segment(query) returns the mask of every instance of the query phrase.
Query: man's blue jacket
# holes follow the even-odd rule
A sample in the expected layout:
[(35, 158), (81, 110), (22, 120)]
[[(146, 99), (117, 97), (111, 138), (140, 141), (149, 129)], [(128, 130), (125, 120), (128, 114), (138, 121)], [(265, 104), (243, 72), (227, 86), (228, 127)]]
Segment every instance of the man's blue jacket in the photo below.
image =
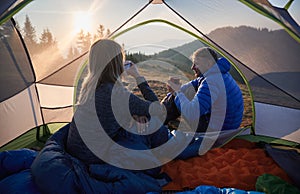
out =
[(209, 127), (215, 131), (237, 129), (240, 125), (242, 121), (244, 107), (242, 94), (240, 88), (232, 77), (229, 72), (231, 65), (228, 60), (224, 58), (220, 58), (215, 65), (214, 65), (200, 77), (185, 84), (181, 88), (181, 92), (178, 92), (175, 99), (175, 103), (182, 116), (183, 116), (192, 127), (199, 127), (199, 118), (203, 115), (210, 114), (210, 118)]

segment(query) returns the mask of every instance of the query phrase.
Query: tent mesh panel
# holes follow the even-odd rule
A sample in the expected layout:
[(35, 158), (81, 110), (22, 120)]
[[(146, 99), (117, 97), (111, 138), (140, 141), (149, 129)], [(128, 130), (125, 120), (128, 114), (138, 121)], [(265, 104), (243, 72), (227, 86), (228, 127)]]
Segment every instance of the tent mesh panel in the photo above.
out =
[(1, 89), (0, 98), (1, 102), (7, 99), (23, 90), (29, 86), (34, 82), (34, 76), (31, 65), (28, 59), (28, 57), (20, 39), (11, 21), (8, 21), (0, 27), (0, 61), (0, 91)]

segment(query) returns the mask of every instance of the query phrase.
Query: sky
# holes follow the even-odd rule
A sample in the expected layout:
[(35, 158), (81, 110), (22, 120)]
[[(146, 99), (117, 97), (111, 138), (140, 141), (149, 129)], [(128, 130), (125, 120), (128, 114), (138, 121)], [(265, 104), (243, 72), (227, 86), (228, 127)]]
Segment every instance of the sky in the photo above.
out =
[[(148, 0), (63, 0), (35, 0), (18, 13), (15, 18), (22, 27), (25, 20), (25, 15), (28, 15), (38, 34), (47, 28), (51, 31), (59, 43), (59, 47), (63, 50), (68, 50), (69, 46), (75, 44), (76, 35), (80, 29), (91, 32), (92, 34), (96, 32), (98, 25), (101, 24), (113, 31), (116, 29), (135, 13), (148, 3)], [(245, 25), (263, 28), (276, 29), (281, 28), (278, 24), (258, 14), (241, 3), (234, 0), (219, 1), (221, 0), (165, 0), (168, 4), (186, 18), (189, 22), (198, 27), (199, 30), (206, 34), (219, 27)], [(119, 41), (129, 47), (133, 47), (138, 45), (168, 43), (170, 47), (180, 43), (180, 40), (186, 41), (194, 38), (180, 31), (162, 24), (150, 24), (145, 27), (141, 27), (119, 37)], [(194, 32), (187, 24), (173, 13), (164, 5), (154, 5), (152, 4), (135, 17), (127, 26), (127, 27), (149, 19), (164, 19), (172, 22)], [(296, 21), (300, 22), (300, 0), (295, 0), (289, 11)], [(284, 6), (288, 0), (270, 0), (272, 4), (280, 7)]]

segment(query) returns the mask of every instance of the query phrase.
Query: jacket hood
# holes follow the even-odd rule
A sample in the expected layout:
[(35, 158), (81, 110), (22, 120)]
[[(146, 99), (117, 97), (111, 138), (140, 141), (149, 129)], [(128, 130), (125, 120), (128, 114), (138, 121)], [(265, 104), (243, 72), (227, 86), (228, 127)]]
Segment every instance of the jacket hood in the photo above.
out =
[(225, 58), (224, 57), (220, 58), (217, 62), (217, 64), (221, 72), (224, 73), (228, 72), (230, 70), (231, 66), (230, 62)]
[(222, 57), (223, 58), (219, 58), (216, 64), (211, 67), (208, 71), (204, 73), (204, 76), (206, 76), (210, 74), (219, 73), (221, 72), (223, 74), (229, 72), (230, 68), (231, 68), (231, 64), (230, 63), (226, 58)]

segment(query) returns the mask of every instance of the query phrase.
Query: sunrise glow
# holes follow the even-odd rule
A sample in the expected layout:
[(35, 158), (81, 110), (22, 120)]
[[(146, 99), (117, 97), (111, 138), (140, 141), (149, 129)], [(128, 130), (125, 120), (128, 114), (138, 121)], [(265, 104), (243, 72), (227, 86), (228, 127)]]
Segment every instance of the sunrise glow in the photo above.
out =
[(91, 32), (92, 28), (92, 23), (91, 25), (92, 19), (91, 14), (86, 12), (78, 12), (74, 14), (74, 22), (73, 20), (74, 26), (74, 32), (77, 33), (81, 31), (82, 29), (85, 32)]

